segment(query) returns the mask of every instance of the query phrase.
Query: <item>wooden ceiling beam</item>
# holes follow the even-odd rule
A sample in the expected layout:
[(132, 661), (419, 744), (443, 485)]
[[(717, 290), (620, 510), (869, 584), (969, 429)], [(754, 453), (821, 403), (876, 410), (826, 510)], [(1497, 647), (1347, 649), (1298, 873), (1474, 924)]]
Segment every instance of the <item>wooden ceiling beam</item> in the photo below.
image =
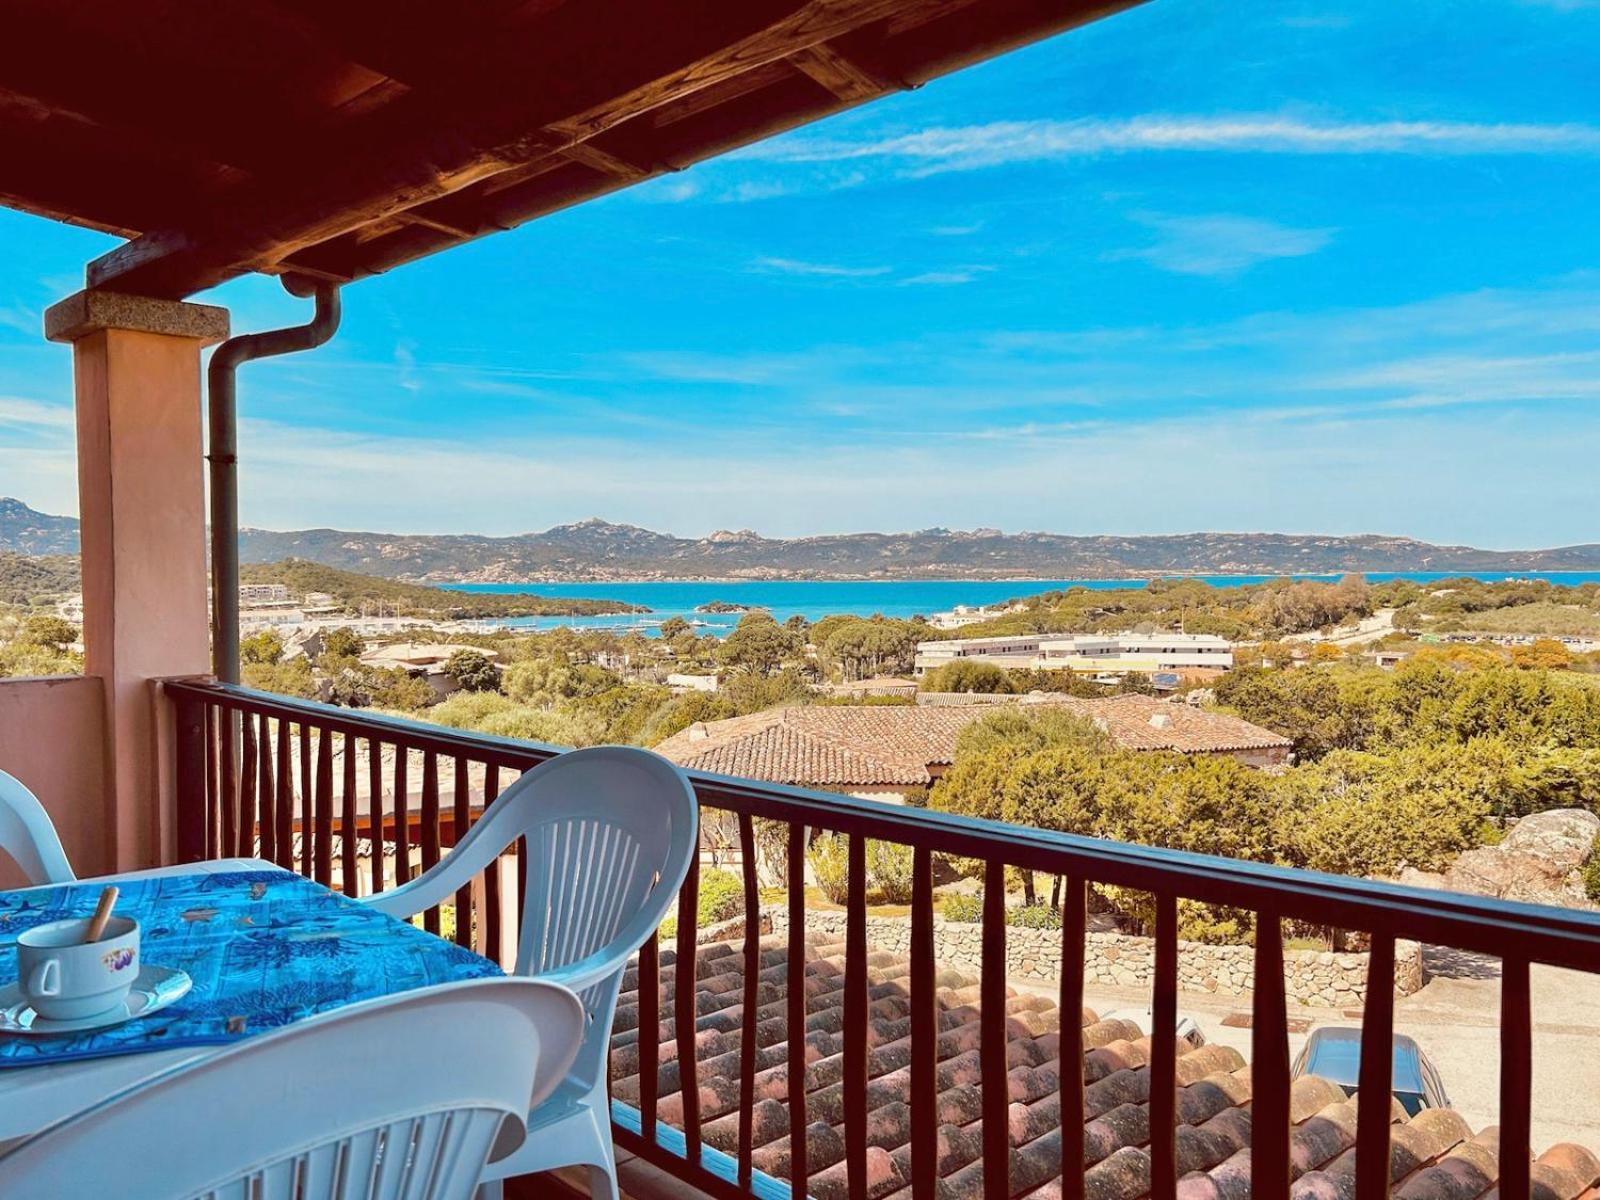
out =
[(579, 142), (563, 148), (559, 152), (562, 157), (589, 167), (603, 174), (634, 182), (647, 178), (656, 172), (649, 168), (643, 167), (610, 153), (591, 142)]
[[(298, 252), (514, 168), (563, 151), (624, 122), (905, 10), (922, 0), (746, 0), (737, 5), (701, 0), (663, 28), (657, 0), (587, 1), (559, 8), (533, 27), (539, 35), (485, 50), (480, 66), (443, 104), (414, 92), (376, 114), (380, 129), (364, 124), (352, 132), (352, 144), (331, 148), (328, 161), (296, 172), (292, 180), (251, 185), (206, 223), (148, 233), (89, 264), (89, 284), (164, 297), (183, 297), (250, 269), (267, 269)], [(573, 71), (573, 62), (592, 64), (588, 70)]]
[(890, 80), (863, 66), (827, 43), (820, 43), (788, 56), (788, 61), (801, 72), (848, 104), (860, 103), (902, 89), (907, 85)]

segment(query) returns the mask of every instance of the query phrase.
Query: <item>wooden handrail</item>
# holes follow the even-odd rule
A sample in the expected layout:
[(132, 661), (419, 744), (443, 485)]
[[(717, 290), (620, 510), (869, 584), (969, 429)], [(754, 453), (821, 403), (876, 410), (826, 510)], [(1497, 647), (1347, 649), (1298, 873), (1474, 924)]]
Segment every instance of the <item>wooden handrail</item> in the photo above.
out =
[[(1283, 918), (1440, 944), (1498, 956), (1513, 946), (1530, 961), (1592, 971), (1600, 960), (1600, 914), (1440, 891), (1067, 834), (829, 793), (699, 772), (688, 773), (703, 803), (726, 811), (888, 841), (937, 853), (1001, 860), (1007, 865), (1246, 909), (1269, 908)], [(184, 679), (168, 681), (164, 688), (182, 708), (184, 701), (263, 714), (302, 724), (520, 772), (562, 751), (558, 747), (428, 725), (399, 717), (355, 711), (224, 684)]]

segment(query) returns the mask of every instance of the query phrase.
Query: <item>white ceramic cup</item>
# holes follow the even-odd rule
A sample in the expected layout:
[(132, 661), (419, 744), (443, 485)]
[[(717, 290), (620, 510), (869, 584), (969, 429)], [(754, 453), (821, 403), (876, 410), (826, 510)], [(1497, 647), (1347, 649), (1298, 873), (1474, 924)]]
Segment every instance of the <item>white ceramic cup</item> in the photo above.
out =
[(112, 916), (100, 941), (89, 943), (84, 940), (90, 922), (88, 918), (63, 920), (41, 925), (22, 933), (17, 939), (18, 975), (21, 992), (40, 1016), (52, 1020), (74, 1020), (106, 1013), (124, 1002), (139, 972), (140, 925), (131, 918)]

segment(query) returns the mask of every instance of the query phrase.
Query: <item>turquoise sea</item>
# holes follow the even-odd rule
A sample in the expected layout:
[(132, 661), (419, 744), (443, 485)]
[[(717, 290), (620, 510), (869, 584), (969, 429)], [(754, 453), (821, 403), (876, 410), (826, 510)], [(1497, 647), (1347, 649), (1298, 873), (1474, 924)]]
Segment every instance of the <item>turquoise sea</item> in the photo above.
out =
[[(1052, 580), (813, 581), (466, 584), (443, 585), (459, 591), (501, 593), (534, 592), (541, 595), (613, 599), (649, 607), (650, 613), (591, 617), (537, 617), (508, 619), (502, 625), (545, 630), (561, 626), (622, 631), (636, 628), (650, 635), (672, 615), (702, 623), (699, 632), (724, 635), (736, 625), (741, 614), (696, 614), (697, 606), (716, 601), (767, 608), (779, 622), (797, 613), (812, 622), (833, 614), (881, 615), (902, 618), (948, 611), (959, 605), (978, 606), (1075, 586), (1100, 590), (1143, 585), (1145, 580)], [(1467, 576), (1491, 581), (1507, 578), (1507, 572), (1398, 572), (1367, 574), (1371, 582), (1402, 578), (1423, 582)], [(1600, 572), (1521, 572), (1518, 578), (1539, 578), (1567, 586), (1600, 581)], [(1202, 575), (1193, 577), (1218, 587), (1265, 582), (1276, 575)], [(1335, 581), (1337, 574), (1296, 576), (1295, 578)]]

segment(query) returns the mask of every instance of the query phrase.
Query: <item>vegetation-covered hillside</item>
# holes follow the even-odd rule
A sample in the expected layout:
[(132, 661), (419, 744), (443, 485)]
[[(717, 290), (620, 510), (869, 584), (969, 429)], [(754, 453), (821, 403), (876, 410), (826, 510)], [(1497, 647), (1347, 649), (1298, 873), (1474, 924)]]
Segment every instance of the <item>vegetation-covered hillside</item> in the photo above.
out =
[(300, 559), (289, 559), (278, 563), (242, 564), (240, 575), (243, 583), (284, 583), (292, 593), (322, 592), (331, 595), (339, 605), (357, 611), (365, 604), (380, 604), (397, 615), (456, 619), (469, 618), (558, 615), (592, 615), (646, 611), (638, 606), (611, 600), (543, 597), (532, 593), (487, 594), (458, 592), (355, 573)]
[(77, 557), (66, 555), (31, 556), (0, 551), (0, 604), (31, 606), (49, 602), (77, 592), (80, 587), (79, 563)]

